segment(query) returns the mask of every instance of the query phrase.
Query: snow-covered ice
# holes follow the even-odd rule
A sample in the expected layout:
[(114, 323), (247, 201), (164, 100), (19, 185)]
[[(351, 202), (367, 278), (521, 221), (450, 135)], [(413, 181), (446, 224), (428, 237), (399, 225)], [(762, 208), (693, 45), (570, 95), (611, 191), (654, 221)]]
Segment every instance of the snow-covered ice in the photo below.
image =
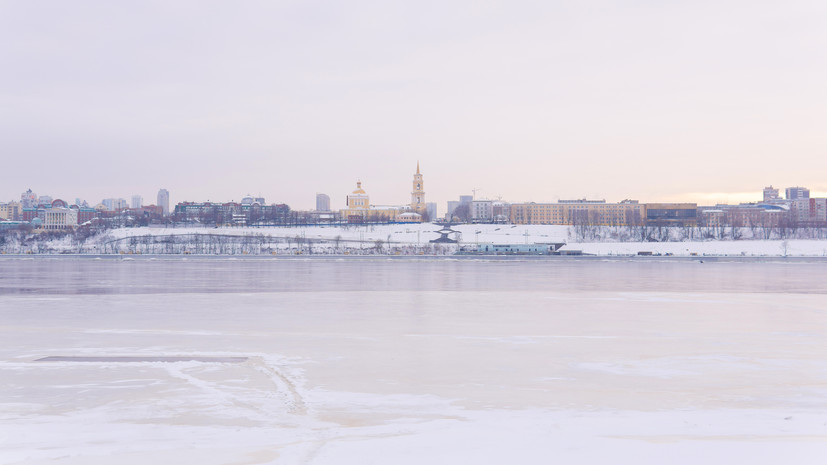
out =
[[(97, 260), (64, 258), (40, 260), (0, 259), (0, 464), (193, 463), (207, 464), (526, 463), (823, 463), (827, 454), (827, 310), (824, 305), (827, 264), (819, 260), (804, 262), (575, 261), (335, 260)], [(207, 358), (197, 360), (87, 359), (80, 361), (35, 361), (47, 356)], [(221, 363), (221, 357), (247, 357), (243, 362)]]

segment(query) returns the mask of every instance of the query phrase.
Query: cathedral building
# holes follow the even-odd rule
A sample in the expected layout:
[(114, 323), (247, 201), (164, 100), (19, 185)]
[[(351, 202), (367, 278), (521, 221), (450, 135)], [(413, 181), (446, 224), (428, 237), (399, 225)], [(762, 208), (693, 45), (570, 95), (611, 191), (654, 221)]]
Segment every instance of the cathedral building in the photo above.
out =
[(399, 206), (379, 206), (371, 205), (369, 196), (362, 187), (362, 181), (357, 181), (357, 188), (347, 196), (347, 208), (340, 211), (340, 217), (350, 223), (381, 222), (421, 222), (426, 209), (423, 177), (420, 171), (419, 163), (417, 163), (417, 169), (413, 179), (410, 205)]
[(347, 209), (340, 210), (340, 217), (349, 223), (366, 223), (371, 222), (380, 223), (397, 221), (397, 217), (401, 213), (400, 207), (371, 205), (369, 196), (363, 188), (361, 181), (357, 181), (357, 187), (352, 193), (347, 196)]

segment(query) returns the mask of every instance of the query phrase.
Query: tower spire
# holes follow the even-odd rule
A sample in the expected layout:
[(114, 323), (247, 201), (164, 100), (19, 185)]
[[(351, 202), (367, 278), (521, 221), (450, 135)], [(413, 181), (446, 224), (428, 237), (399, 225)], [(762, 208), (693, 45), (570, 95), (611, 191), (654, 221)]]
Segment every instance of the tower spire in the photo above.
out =
[(417, 161), (417, 169), (416, 174), (420, 174), (420, 170), (419, 161)]

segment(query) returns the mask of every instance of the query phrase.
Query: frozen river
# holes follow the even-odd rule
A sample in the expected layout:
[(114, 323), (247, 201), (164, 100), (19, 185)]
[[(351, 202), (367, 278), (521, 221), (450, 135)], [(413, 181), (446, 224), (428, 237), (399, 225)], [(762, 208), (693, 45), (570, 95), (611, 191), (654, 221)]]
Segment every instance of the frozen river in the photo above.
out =
[(827, 261), (584, 259), (486, 260), (414, 259), (327, 259), (91, 258), (0, 258), (0, 464), (107, 464), (186, 463), (209, 464), (545, 464), (549, 463), (722, 464), (827, 463)]

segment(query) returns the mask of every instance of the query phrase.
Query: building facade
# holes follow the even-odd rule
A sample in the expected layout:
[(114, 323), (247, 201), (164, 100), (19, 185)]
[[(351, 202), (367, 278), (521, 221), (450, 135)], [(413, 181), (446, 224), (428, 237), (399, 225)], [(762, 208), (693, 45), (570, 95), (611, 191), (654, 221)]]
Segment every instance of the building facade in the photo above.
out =
[(685, 226), (692, 227), (697, 226), (697, 204), (691, 203), (651, 203), (645, 204), (646, 224), (660, 226)]
[(827, 198), (800, 198), (792, 201), (791, 212), (796, 223), (803, 225), (822, 225), (827, 223)]
[(125, 199), (119, 198), (108, 198), (102, 200), (101, 203), (107, 210), (115, 212), (124, 210), (129, 208), (127, 203)]
[[(243, 225), (270, 224), (288, 224), (291, 220), (289, 206), (282, 204), (261, 205), (257, 202), (250, 204), (245, 204), (234, 202), (217, 203), (211, 202), (180, 202), (175, 207), (173, 214), (175, 221), (186, 222), (199, 222), (209, 224)], [(163, 212), (162, 206), (150, 206), (140, 209), (150, 214)]]
[(169, 193), (167, 189), (162, 188), (158, 192), (156, 205), (161, 207), (163, 211), (163, 215), (166, 216), (170, 214), (170, 208)]
[(489, 200), (473, 200), (471, 203), (471, 218), (473, 223), (492, 223), (494, 218), (493, 211), (493, 201)]
[(30, 188), (28, 190), (22, 193), (20, 203), (23, 208), (37, 208), (37, 196)]
[(22, 215), (22, 204), (18, 202), (10, 202), (8, 203), (0, 203), (0, 219), (5, 220), (16, 221), (21, 219)]
[(316, 198), (316, 211), (323, 212), (330, 212), (330, 198), (328, 195), (321, 193), (317, 193)]
[(438, 210), (437, 209), (437, 203), (435, 202), (429, 202), (427, 203), (426, 204), (426, 211), (427, 217), (429, 221), (433, 221), (437, 219)]
[(45, 210), (40, 218), (42, 221), (42, 228), (48, 230), (56, 230), (72, 228), (78, 224), (78, 214), (77, 210), (64, 207), (50, 207)]
[(518, 203), (510, 205), (510, 221), (515, 224), (585, 225), (604, 226), (697, 226), (697, 205), (693, 203), (672, 203), (642, 204), (634, 200), (627, 200), (617, 203), (608, 203), (603, 200), (581, 200), (562, 200), (557, 203)]
[(510, 218), (510, 204), (506, 202), (502, 201), (495, 201), (492, 205), (493, 222), (498, 223), (505, 223), (509, 222)]
[(806, 199), (810, 197), (810, 193), (809, 189), (802, 187), (789, 187), (785, 189), (786, 199), (791, 200)]
[(517, 224), (546, 224), (567, 225), (588, 224), (592, 225), (615, 226), (642, 225), (646, 217), (644, 204), (640, 204), (636, 201), (624, 201), (620, 203), (607, 203), (602, 200), (598, 201), (581, 199), (574, 201), (561, 201), (557, 203), (525, 203), (511, 204), (510, 210), (511, 222)]

